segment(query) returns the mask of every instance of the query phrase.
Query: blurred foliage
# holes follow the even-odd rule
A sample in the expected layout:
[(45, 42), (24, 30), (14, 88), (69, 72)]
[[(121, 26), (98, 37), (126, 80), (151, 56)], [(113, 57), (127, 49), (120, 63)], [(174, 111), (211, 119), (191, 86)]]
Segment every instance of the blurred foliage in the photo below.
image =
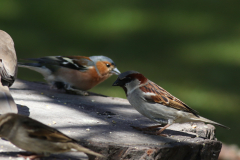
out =
[[(48, 56), (53, 55), (104, 55), (113, 59), (117, 65), (119, 70), (123, 72), (127, 70), (136, 70), (142, 73), (147, 77), (161, 86), (193, 108), (199, 111), (200, 115), (230, 127), (230, 131), (217, 127), (217, 136), (219, 140), (228, 143), (236, 143), (240, 145), (238, 134), (240, 130), (239, 124), (240, 102), (239, 77), (240, 65), (240, 12), (239, 7), (240, 1), (219, 1), (215, 0), (194, 2), (189, 0), (174, 3), (166, 0), (160, 1), (133, 0), (129, 1), (102, 1), (94, 0), (90, 1), (74, 0), (29, 1), (25, 0), (19, 1), (7, 0), (9, 1), (0, 1), (0, 23), (1, 29), (9, 33), (14, 40), (18, 59)], [(91, 90), (109, 96), (125, 97), (123, 90), (118, 87), (110, 87), (117, 76), (112, 76), (111, 78)], [(21, 79), (36, 81), (43, 81), (42, 76), (35, 72), (20, 68), (18, 76)]]

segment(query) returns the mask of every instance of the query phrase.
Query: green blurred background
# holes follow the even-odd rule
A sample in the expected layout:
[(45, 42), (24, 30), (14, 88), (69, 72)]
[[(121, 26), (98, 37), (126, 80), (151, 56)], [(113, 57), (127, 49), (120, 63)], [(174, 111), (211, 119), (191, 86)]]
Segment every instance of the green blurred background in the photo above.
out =
[[(117, 65), (120, 71), (135, 70), (140, 72), (198, 111), (200, 115), (230, 127), (230, 131), (217, 126), (217, 139), (229, 144), (235, 143), (240, 145), (239, 132), (240, 94), (239, 85), (240, 77), (239, 73), (240, 69), (240, 1), (209, 1), (193, 2), (189, 0), (180, 2), (136, 0), (126, 1), (93, 0), (89, 1), (66, 0), (36, 1), (23, 0), (19, 1), (6, 0), (0, 2), (0, 27), (11, 35), (14, 40), (18, 59), (42, 57), (52, 55), (82, 55), (86, 56), (97, 55), (104, 55), (113, 59)], [(117, 76), (113, 76), (90, 91), (107, 95), (125, 98), (123, 90), (119, 87), (110, 87)], [(18, 78), (35, 81), (43, 81), (42, 75), (26, 69), (20, 68)]]

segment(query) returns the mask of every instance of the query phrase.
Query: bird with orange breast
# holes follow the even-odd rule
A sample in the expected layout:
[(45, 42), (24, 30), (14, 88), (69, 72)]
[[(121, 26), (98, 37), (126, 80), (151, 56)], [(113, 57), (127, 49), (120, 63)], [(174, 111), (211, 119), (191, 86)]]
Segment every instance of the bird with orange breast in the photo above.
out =
[(113, 60), (105, 56), (92, 56), (88, 57), (82, 56), (50, 56), (34, 59), (28, 59), (31, 60), (36, 61), (36, 63), (18, 63), (18, 66), (28, 68), (36, 71), (42, 74), (47, 82), (52, 86), (54, 86), (60, 89), (64, 89), (69, 92), (73, 92), (80, 95), (89, 95), (86, 91), (92, 88), (105, 80), (114, 74), (119, 76), (120, 72), (117, 68)]

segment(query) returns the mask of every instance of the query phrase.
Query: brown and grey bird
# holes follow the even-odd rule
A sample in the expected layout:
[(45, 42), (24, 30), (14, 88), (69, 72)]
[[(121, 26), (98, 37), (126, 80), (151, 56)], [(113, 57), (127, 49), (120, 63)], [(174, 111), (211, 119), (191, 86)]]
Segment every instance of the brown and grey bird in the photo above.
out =
[[(113, 86), (119, 86), (123, 88), (130, 103), (138, 112), (150, 119), (165, 126), (155, 133), (159, 135), (168, 127), (172, 124), (175, 123), (198, 122), (204, 122), (209, 123), (220, 126), (225, 128), (229, 128), (221, 124), (200, 116), (197, 112), (188, 106), (183, 102), (177, 98), (172, 95), (164, 89), (148, 79), (140, 73), (135, 71), (126, 71), (118, 76), (118, 78), (113, 84)], [(159, 127), (161, 125), (155, 126), (155, 127)], [(149, 127), (154, 129), (154, 127)]]
[(2, 114), (10, 112), (16, 113), (18, 112), (17, 107), (9, 91), (9, 87), (13, 84), (16, 78), (17, 74), (17, 58), (16, 53), (14, 47), (14, 43), (12, 39), (9, 34), (8, 34), (4, 31), (0, 30), (0, 76), (1, 80), (0, 87), (0, 114)]
[(42, 123), (26, 116), (21, 115), (12, 113), (8, 113), (0, 116), (0, 137), (5, 138), (18, 147), (24, 150), (34, 153), (30, 158), (35, 158), (44, 156), (48, 156), (50, 154), (68, 152), (83, 152), (87, 154), (90, 154), (95, 156), (102, 157), (102, 155), (84, 147), (78, 144), (78, 142), (57, 130)]
[(40, 58), (28, 59), (36, 62), (34, 63), (23, 63), (19, 62), (17, 66), (30, 69), (38, 72), (42, 74), (47, 82), (53, 87), (66, 90), (68, 92), (72, 92), (81, 95), (85, 95), (83, 96), (90, 95), (86, 91), (94, 87), (107, 79), (113, 75), (119, 75), (120, 71), (118, 70), (114, 61), (108, 57), (100, 55), (102, 56), (92, 56), (88, 57), (84, 56), (49, 56)]

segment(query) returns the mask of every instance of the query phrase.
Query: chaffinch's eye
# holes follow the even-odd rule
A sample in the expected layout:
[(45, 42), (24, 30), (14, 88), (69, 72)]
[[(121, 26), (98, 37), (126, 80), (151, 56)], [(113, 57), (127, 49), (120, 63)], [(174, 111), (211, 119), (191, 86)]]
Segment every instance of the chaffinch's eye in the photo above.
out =
[(107, 63), (106, 65), (109, 69), (110, 66), (111, 65)]

